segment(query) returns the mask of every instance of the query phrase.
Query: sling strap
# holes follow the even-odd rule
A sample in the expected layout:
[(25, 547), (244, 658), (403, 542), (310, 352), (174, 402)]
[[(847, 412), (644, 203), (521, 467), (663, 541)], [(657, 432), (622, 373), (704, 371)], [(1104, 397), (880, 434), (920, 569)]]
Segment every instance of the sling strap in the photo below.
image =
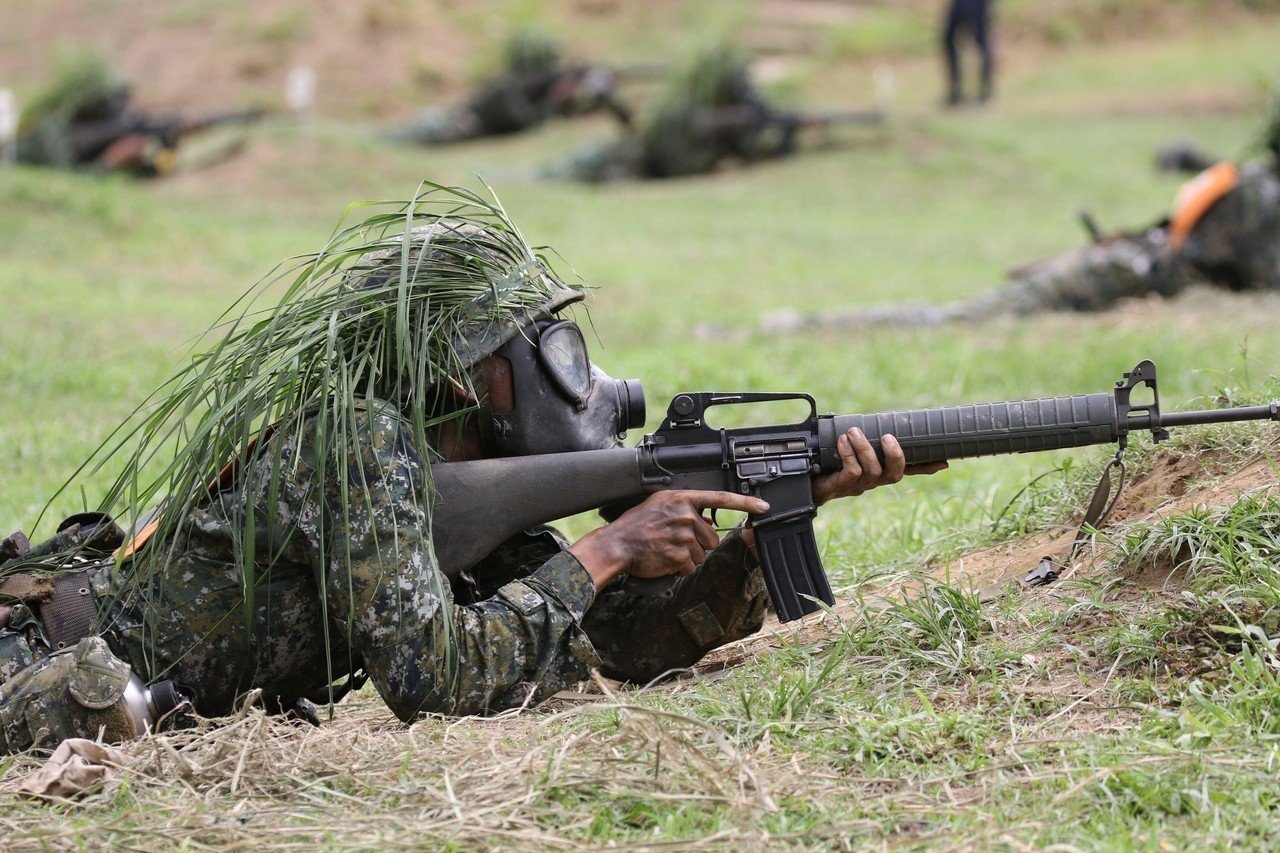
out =
[[(1049, 555), (1043, 557), (1037, 566), (1029, 572), (1023, 581), (1029, 586), (1038, 586), (1050, 583), (1058, 578), (1062, 569), (1068, 566), (1082, 547), (1093, 539), (1094, 533), (1104, 523), (1116, 506), (1125, 485), (1126, 473), (1122, 448), (1106, 465), (1072, 543), (1066, 554), (1059, 558)], [(1112, 496), (1111, 473), (1114, 468), (1118, 471), (1118, 481)]]

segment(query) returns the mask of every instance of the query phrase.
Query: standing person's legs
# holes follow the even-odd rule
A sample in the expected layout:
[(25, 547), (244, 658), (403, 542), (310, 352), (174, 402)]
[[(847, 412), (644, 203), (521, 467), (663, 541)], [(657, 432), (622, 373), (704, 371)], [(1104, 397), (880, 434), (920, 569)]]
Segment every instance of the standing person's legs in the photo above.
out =
[(984, 2), (975, 14), (972, 26), (973, 36), (980, 53), (981, 61), (981, 81), (979, 95), (981, 101), (986, 102), (992, 97), (993, 91), (994, 59), (991, 41), (989, 4)]
[(946, 100), (947, 105), (955, 105), (960, 103), (962, 91), (961, 86), (961, 71), (957, 41), (957, 37), (961, 28), (961, 19), (957, 3), (953, 2), (948, 11), (945, 21), (943, 33), (943, 46), (946, 63), (948, 80), (948, 89)]

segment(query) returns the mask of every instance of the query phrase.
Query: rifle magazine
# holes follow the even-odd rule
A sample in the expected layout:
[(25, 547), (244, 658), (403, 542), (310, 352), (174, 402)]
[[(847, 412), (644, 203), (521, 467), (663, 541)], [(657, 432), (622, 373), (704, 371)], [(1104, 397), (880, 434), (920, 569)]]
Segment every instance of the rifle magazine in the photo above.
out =
[(834, 598), (822, 565), (817, 547), (811, 515), (778, 523), (760, 525), (755, 528), (757, 550), (768, 590), (780, 622), (788, 622), (819, 610), (822, 604), (834, 605)]

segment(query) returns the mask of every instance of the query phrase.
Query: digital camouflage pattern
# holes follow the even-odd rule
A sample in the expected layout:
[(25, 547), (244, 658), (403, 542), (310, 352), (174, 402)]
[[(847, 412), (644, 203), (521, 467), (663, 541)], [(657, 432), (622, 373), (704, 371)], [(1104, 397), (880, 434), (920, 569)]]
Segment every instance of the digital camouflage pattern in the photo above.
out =
[[(406, 721), (423, 711), (463, 714), (495, 711), (552, 693), (585, 677), (595, 659), (578, 623), (595, 595), (588, 575), (571, 556), (556, 558), (527, 577), (502, 584), (488, 600), (459, 606), (430, 549), (427, 467), (403, 419), (391, 405), (381, 404), (360, 411), (353, 434), (361, 437), (337, 469), (346, 471), (346, 483), (321, 478), (324, 462), (315, 455), (320, 418), (309, 418), (300, 434), (278, 433), (263, 448), (244, 480), (252, 489), (226, 488), (190, 515), (170, 549), (146, 549), (130, 568), (150, 579), (141, 587), (122, 574), (105, 590), (110, 609), (103, 634), (149, 681), (167, 677), (191, 688), (200, 714), (227, 713), (237, 696), (252, 687), (261, 688), (271, 704), (287, 707), (302, 696), (322, 697), (329, 682), (362, 667), (395, 714)], [(251, 628), (247, 631), (236, 543), (251, 530), (256, 539), (256, 586)], [(164, 561), (164, 571), (151, 571), (154, 561)]]
[(51, 748), (66, 738), (77, 737), (117, 742), (135, 736), (134, 723), (124, 703), (124, 695), (131, 673), (128, 664), (116, 657), (100, 637), (87, 637), (74, 646), (52, 654), (42, 654), (35, 648), (17, 652), (9, 630), (0, 635), (0, 655), (17, 654), (17, 660), (35, 660), (0, 683), (0, 754), (17, 752), (34, 747)]
[[(130, 667), (149, 683), (170, 677), (194, 695), (196, 710), (205, 715), (226, 714), (244, 691), (261, 688), (269, 707), (284, 710), (302, 697), (325, 701), (329, 683), (362, 668), (395, 715), (406, 721), (425, 711), (453, 714), (489, 713), (538, 701), (587, 677), (596, 666), (614, 677), (645, 681), (696, 662), (707, 650), (759, 630), (767, 600), (761, 574), (740, 536), (729, 536), (693, 577), (644, 581), (619, 577), (597, 596), (590, 579), (558, 534), (545, 527), (517, 536), (452, 585), (440, 572), (430, 546), (423, 461), (395, 408), (382, 403), (364, 410), (356, 433), (364, 437), (347, 459), (348, 482), (360, 497), (344, 512), (339, 484), (320, 482), (313, 453), (315, 418), (302, 435), (274, 435), (253, 463), (289, 472), (271, 489), (268, 475), (250, 477), (251, 493), (234, 486), (221, 490), (186, 520), (172, 548), (144, 549), (133, 563), (99, 573), (92, 582), (101, 607), (100, 641), (93, 642), (93, 664), (127, 680)], [(48, 704), (65, 705), (69, 680), (86, 678), (81, 658), (73, 668), (66, 654), (38, 658), (19, 637), (38, 622), (17, 619), (0, 638), (6, 666), (0, 708), (9, 707), (15, 732), (6, 743), (16, 750), (28, 744), (19, 708), (40, 706), (58, 741), (100, 718), (75, 707), (50, 713)], [(252, 526), (261, 554), (251, 630), (244, 629), (244, 593), (234, 544)], [(151, 578), (142, 588), (132, 581), (134, 571)]]

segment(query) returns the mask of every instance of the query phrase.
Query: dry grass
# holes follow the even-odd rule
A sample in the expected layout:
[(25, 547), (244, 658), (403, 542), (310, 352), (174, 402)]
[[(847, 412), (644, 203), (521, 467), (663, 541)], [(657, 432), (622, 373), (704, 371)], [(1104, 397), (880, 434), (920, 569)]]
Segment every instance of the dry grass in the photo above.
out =
[[(614, 842), (636, 847), (766, 847), (777, 843), (949, 847), (1012, 847), (1080, 836), (1074, 824), (1146, 779), (1162, 803), (1196, 779), (1252, 787), (1270, 772), (1277, 748), (1253, 739), (1188, 745), (1182, 721), (1189, 698), (1186, 671), (1223, 684), (1225, 662), (1205, 643), (1223, 635), (1189, 609), (1191, 572), (1156, 586), (1096, 555), (1079, 563), (1075, 579), (1037, 590), (1010, 589), (987, 602), (925, 574), (885, 587), (887, 598), (846, 600), (831, 612), (785, 626), (771, 622), (761, 634), (716, 651), (690, 674), (641, 690), (600, 679), (542, 705), (489, 718), (426, 718), (408, 727), (395, 722), (372, 689), (353, 694), (319, 728), (267, 716), (251, 694), (235, 716), (125, 745), (133, 763), (80, 803), (50, 805), (18, 799), (17, 788), (41, 757), (19, 755), (0, 773), (0, 837), (9, 848), (170, 847), (223, 850), (262, 846), (578, 848)], [(1270, 437), (1255, 435), (1225, 463), (1222, 450), (1196, 469), (1195, 486), (1169, 490), (1191, 470), (1173, 453), (1149, 454), (1132, 489), (1133, 514), (1117, 541), (1178, 518), (1176, 512), (1228, 508), (1241, 490), (1257, 496), (1271, 484), (1246, 449), (1270, 451)], [(1044, 544), (1034, 538), (1003, 549), (1032, 561)], [(1176, 491), (1165, 504), (1149, 504), (1159, 490)], [(1173, 724), (1180, 737), (1152, 729)], [(980, 571), (969, 582), (993, 581)], [(1151, 562), (1166, 559), (1147, 547)]]

